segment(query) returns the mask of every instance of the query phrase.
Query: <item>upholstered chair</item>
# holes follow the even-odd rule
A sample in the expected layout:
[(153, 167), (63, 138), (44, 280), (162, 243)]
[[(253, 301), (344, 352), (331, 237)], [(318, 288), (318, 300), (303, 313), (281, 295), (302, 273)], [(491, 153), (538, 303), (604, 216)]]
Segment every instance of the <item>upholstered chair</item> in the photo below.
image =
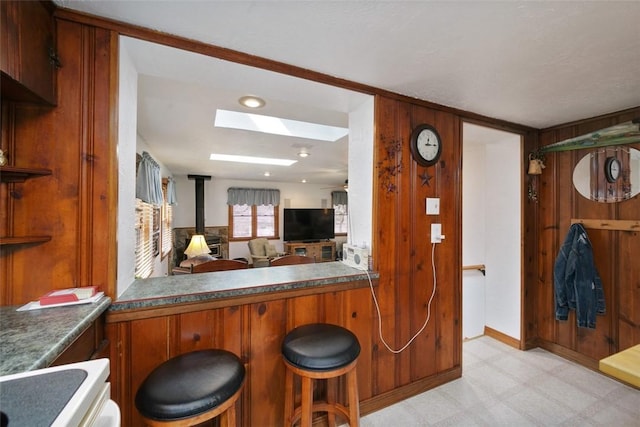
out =
[(269, 244), (269, 241), (265, 238), (255, 238), (257, 239), (249, 240), (248, 244), (253, 264), (253, 267), (265, 267), (269, 266), (270, 259), (278, 256), (277, 250), (274, 245)]

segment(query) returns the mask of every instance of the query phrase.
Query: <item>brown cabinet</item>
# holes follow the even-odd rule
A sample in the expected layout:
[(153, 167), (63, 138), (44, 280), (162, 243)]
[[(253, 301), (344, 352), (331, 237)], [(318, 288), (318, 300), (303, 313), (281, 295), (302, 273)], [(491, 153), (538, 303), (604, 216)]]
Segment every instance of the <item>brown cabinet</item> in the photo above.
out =
[(314, 257), (316, 262), (321, 262), (336, 261), (335, 249), (336, 251), (336, 245), (334, 241), (326, 241), (328, 242), (310, 243), (284, 243), (285, 252), (292, 255), (297, 255)]
[(0, 64), (2, 92), (2, 98), (31, 102), (47, 103), (52, 105), (56, 103), (55, 78), (55, 68), (59, 66), (56, 50), (54, 35), (54, 22), (51, 9), (47, 3), (39, 1), (1, 1), (0, 6)]
[(52, 362), (51, 366), (56, 366), (101, 358), (109, 358), (109, 341), (105, 339), (104, 332), (104, 315), (96, 320), (77, 338)]

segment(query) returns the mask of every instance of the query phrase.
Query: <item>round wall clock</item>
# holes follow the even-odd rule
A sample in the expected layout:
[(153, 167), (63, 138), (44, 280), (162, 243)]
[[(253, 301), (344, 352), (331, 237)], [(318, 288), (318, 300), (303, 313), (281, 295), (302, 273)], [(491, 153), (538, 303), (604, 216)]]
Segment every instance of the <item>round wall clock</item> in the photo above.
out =
[(613, 157), (607, 157), (605, 161), (605, 177), (608, 182), (612, 183), (616, 182), (620, 175), (621, 169), (621, 163), (617, 158)]
[(442, 148), (440, 136), (435, 128), (427, 124), (423, 124), (416, 127), (411, 134), (410, 146), (412, 154), (417, 163), (423, 166), (432, 166), (437, 162), (441, 154)]

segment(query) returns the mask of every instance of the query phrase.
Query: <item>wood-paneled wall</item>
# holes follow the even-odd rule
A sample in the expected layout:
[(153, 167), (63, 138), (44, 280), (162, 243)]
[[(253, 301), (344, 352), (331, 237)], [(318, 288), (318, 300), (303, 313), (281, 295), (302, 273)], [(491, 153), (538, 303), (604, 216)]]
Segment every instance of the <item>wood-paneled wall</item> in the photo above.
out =
[(57, 108), (2, 100), (2, 148), (8, 153), (11, 166), (52, 169), (52, 175), (27, 180), (23, 183), (3, 184), (1, 188), (0, 236), (47, 235), (53, 237), (47, 243), (13, 246), (3, 245), (0, 260), (0, 305), (22, 304), (35, 299), (53, 288), (96, 285), (113, 295), (115, 276), (115, 235), (116, 217), (109, 214), (116, 205), (117, 175), (114, 147), (110, 138), (115, 138), (110, 101), (115, 89), (111, 49), (115, 47), (110, 31), (58, 19), (57, 26), (57, 41), (63, 66), (57, 71)]
[[(431, 317), (426, 328), (404, 352), (397, 354), (388, 351), (377, 336), (374, 341), (376, 369), (379, 374), (374, 376), (374, 394), (384, 393), (417, 380), (461, 366), (461, 226), (461, 187), (460, 178), (461, 156), (460, 121), (457, 115), (383, 97), (377, 97), (375, 114), (376, 130), (376, 145), (374, 157), (374, 221), (373, 228), (374, 266), (380, 273), (378, 293), (382, 317), (382, 335), (392, 349), (402, 348), (422, 326), (429, 313)], [(411, 129), (422, 123), (431, 124), (437, 129), (443, 141), (442, 155), (438, 164), (428, 168), (418, 166), (411, 157), (409, 143)], [(444, 243), (437, 245), (434, 252), (437, 283), (437, 289), (429, 311), (428, 303), (433, 290), (432, 249), (430, 242), (430, 225), (439, 222), (446, 237)], [(426, 216), (424, 200), (428, 197), (440, 197), (440, 216)], [(398, 173), (389, 177), (388, 165), (400, 165)], [(400, 150), (394, 153), (395, 144), (399, 144)], [(432, 177), (424, 182), (421, 175)], [(394, 375), (383, 375), (392, 371)]]
[[(439, 384), (461, 374), (461, 170), (462, 121), (470, 121), (520, 133), (524, 136), (523, 168), (528, 154), (538, 143), (538, 131), (418, 100), (414, 100), (355, 83), (231, 51), (69, 12), (57, 12), (57, 41), (63, 66), (58, 72), (58, 107), (52, 108), (2, 101), (2, 147), (9, 150), (16, 165), (51, 168), (54, 174), (19, 184), (1, 185), (0, 234), (50, 234), (53, 238), (49, 243), (4, 250), (0, 260), (1, 304), (22, 304), (52, 288), (97, 284), (115, 298), (116, 208), (117, 199), (116, 140), (117, 36), (125, 34), (327, 83), (375, 95), (374, 189), (373, 222), (374, 268), (381, 274), (376, 294), (380, 303), (382, 336), (395, 350), (404, 345), (431, 315), (427, 327), (404, 352), (392, 354), (377, 335), (378, 318), (366, 325), (370, 333), (367, 351), (370, 356), (370, 375), (361, 380), (362, 412), (367, 413)], [(523, 341), (527, 347), (539, 344), (588, 364), (618, 349), (640, 342), (639, 271), (633, 255), (639, 253), (637, 233), (590, 231), (606, 292), (608, 311), (594, 331), (576, 329), (574, 319), (561, 323), (553, 319), (552, 269), (555, 256), (572, 217), (638, 219), (639, 198), (611, 205), (593, 203), (574, 192), (570, 176), (581, 152), (547, 155), (547, 167), (537, 181), (539, 202), (523, 199)], [(261, 322), (259, 305), (240, 314), (229, 311), (166, 318), (157, 329), (138, 324), (111, 326), (107, 330), (117, 362), (119, 345), (130, 345), (135, 328), (143, 327), (144, 351), (132, 358), (140, 365), (125, 364), (116, 368), (119, 381), (140, 381), (147, 369), (167, 356), (189, 350), (192, 342), (173, 335), (177, 330), (191, 330), (202, 324), (239, 326), (243, 321)], [(429, 168), (418, 167), (411, 157), (408, 140), (412, 129), (423, 122), (436, 126), (445, 144), (439, 164)], [(630, 112), (545, 130), (540, 139), (541, 146), (637, 117), (639, 108)], [(299, 306), (265, 307), (274, 322), (283, 310), (295, 319), (276, 334), (269, 331), (250, 337), (254, 340), (276, 340), (293, 325), (319, 316), (319, 312), (299, 309), (316, 303), (308, 300)], [(267, 405), (271, 411), (282, 402), (249, 391), (242, 402), (252, 419), (260, 420), (260, 405)], [(431, 252), (430, 223), (441, 222), (446, 239)], [(437, 216), (424, 215), (426, 197), (440, 197), (441, 214)], [(220, 331), (212, 330), (207, 342), (240, 350), (250, 344), (218, 342)], [(121, 389), (118, 400), (126, 408), (131, 408), (131, 388)], [(242, 357), (263, 358), (264, 366), (279, 363), (275, 355), (253, 354)], [(437, 270), (437, 287), (431, 308), (427, 305), (434, 287), (432, 260)], [(382, 170), (387, 166), (401, 165), (397, 173), (388, 177)]]
[[(587, 229), (587, 233), (592, 244), (596, 266), (602, 279), (607, 309), (606, 316), (597, 316), (595, 329), (580, 328), (576, 326), (575, 313), (571, 312), (568, 321), (556, 321), (554, 312), (553, 271), (556, 256), (566, 236), (572, 218), (615, 220), (640, 220), (640, 196), (618, 203), (598, 203), (581, 196), (575, 189), (572, 182), (573, 169), (580, 159), (592, 150), (587, 149), (546, 154), (546, 168), (539, 177), (539, 223), (538, 278), (535, 295), (537, 302), (536, 316), (537, 330), (540, 345), (596, 369), (598, 360), (615, 352), (640, 343), (640, 264), (637, 260), (640, 252), (640, 231), (614, 231)], [(591, 132), (640, 117), (640, 108), (635, 108), (627, 111), (556, 127), (542, 131), (540, 135), (540, 147), (549, 144)], [(627, 146), (640, 149), (640, 143)]]

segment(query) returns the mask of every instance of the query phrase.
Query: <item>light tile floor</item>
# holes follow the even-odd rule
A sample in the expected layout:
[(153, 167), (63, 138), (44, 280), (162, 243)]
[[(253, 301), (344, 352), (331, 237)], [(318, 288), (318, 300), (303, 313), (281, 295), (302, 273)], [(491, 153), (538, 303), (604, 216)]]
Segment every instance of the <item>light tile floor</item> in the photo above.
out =
[(414, 426), (636, 426), (640, 426), (640, 391), (541, 349), (520, 351), (491, 338), (484, 336), (463, 343), (463, 374), (461, 378), (361, 418), (361, 427)]

